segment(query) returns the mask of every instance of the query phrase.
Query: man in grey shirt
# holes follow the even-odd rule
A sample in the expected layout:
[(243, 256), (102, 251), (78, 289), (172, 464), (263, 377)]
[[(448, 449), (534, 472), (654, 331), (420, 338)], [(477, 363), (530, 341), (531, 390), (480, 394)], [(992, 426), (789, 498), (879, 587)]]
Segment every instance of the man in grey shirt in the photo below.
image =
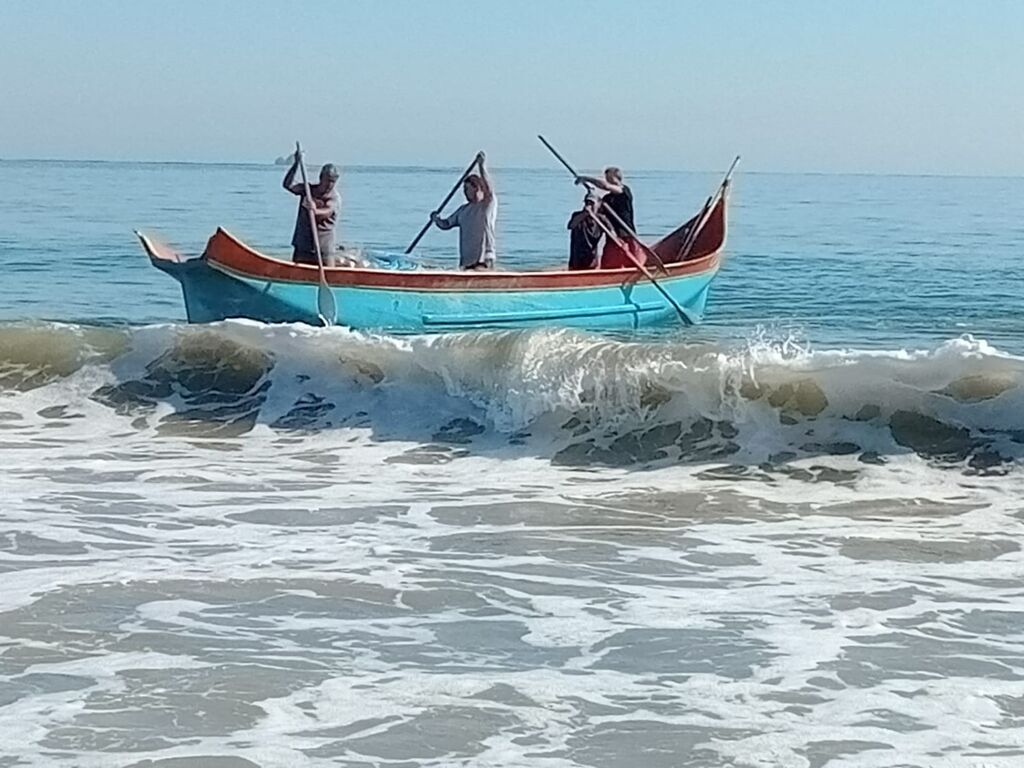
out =
[[(325, 266), (335, 266), (335, 230), (341, 203), (336, 186), (340, 175), (334, 164), (326, 164), (321, 169), (318, 183), (310, 185), (314, 216), (316, 224), (316, 236)], [(283, 188), (301, 198), (292, 239), (293, 250), (293, 262), (301, 264), (318, 265), (309, 213), (310, 207), (305, 197), (305, 184), (293, 182), (299, 166), (300, 156), (296, 153), (292, 164), (282, 182)]]
[(464, 180), (463, 189), (467, 202), (461, 206), (449, 217), (442, 217), (438, 211), (431, 213), (431, 219), (441, 230), (448, 230), (455, 227), (459, 227), (459, 242), (460, 268), (464, 270), (493, 269), (495, 261), (495, 230), (497, 211), (497, 201), (485, 163), (485, 155), (482, 151), (477, 154), (476, 162), (480, 173), (468, 175)]

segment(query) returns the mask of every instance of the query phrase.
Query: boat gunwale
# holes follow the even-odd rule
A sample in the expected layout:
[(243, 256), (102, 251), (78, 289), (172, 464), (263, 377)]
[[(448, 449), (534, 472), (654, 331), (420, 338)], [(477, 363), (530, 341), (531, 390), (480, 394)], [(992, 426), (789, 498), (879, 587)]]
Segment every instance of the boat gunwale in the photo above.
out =
[[(541, 290), (580, 290), (610, 287), (638, 281), (644, 276), (634, 267), (587, 270), (539, 270), (506, 272), (439, 270), (405, 271), (356, 267), (324, 267), (326, 281), (331, 287), (388, 290), (471, 292)], [(317, 285), (319, 267), (286, 261), (262, 254), (222, 227), (218, 227), (209, 241), (202, 257), (210, 266), (230, 275), (278, 283)], [(664, 282), (717, 270), (725, 240), (724, 231), (722, 240), (714, 250), (699, 258), (665, 265), (665, 271), (654, 271), (655, 277)], [(216, 247), (224, 238), (242, 254), (218, 253)]]
[[(644, 281), (644, 276), (634, 268), (599, 271), (608, 278), (602, 282), (570, 283), (551, 285), (514, 284), (523, 275), (548, 277), (557, 274), (575, 274), (571, 272), (520, 272), (490, 273), (490, 285), (483, 285), (477, 282), (453, 286), (447, 286), (429, 283), (416, 285), (399, 282), (388, 282), (330, 281), (330, 270), (324, 268), (329, 287), (365, 290), (426, 292), (435, 293), (511, 292), (522, 291), (563, 291), (595, 290)], [(281, 284), (317, 286), (317, 268), (294, 264), (264, 256), (268, 261), (312, 270), (312, 279), (294, 279), (248, 271), (231, 266), (214, 259), (204, 258), (209, 267), (234, 278)], [(701, 269), (679, 270), (654, 275), (660, 282), (667, 283), (716, 271), (719, 266), (720, 251), (701, 258)], [(418, 274), (440, 277), (439, 283), (450, 276), (463, 277), (463, 273), (452, 271), (432, 271)], [(364, 273), (373, 273), (391, 277), (397, 273), (391, 270), (352, 269)], [(501, 283), (492, 279), (497, 275), (506, 278)], [(347, 272), (349, 268), (334, 268)], [(471, 276), (481, 277), (483, 273)]]

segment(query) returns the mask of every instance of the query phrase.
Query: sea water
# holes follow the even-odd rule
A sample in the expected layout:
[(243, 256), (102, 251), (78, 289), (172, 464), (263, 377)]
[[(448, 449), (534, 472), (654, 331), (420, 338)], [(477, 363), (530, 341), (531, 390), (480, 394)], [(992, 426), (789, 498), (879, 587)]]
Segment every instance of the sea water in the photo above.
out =
[[(743, 174), (735, 177), (725, 264), (713, 287), (706, 325), (611, 336), (553, 329), (404, 337), (242, 321), (186, 326), (178, 284), (149, 265), (131, 235), (136, 227), (196, 255), (217, 225), (270, 253), (286, 253), (296, 210), (274, 166), (1, 162), (0, 175), (0, 766), (270, 767), (283, 766), (656, 766), (1017, 766), (1024, 762), (1024, 179)], [(342, 174), (344, 241), (400, 252), (457, 176), (458, 169), (352, 168)], [(567, 258), (565, 223), (580, 194), (557, 170), (497, 170), (500, 263), (507, 267), (554, 268)], [(690, 216), (718, 184), (715, 173), (630, 173), (641, 233), (656, 238)], [(417, 251), (427, 263), (454, 264), (454, 238), (434, 230)]]

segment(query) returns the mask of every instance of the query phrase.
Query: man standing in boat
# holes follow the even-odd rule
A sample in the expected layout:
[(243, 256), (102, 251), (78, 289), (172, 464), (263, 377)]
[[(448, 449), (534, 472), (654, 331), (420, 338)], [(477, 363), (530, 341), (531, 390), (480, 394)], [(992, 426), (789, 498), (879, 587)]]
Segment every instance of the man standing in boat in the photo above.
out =
[[(607, 219), (618, 240), (640, 264), (645, 264), (647, 256), (633, 236), (635, 228), (632, 190), (624, 182), (622, 171), (619, 167), (609, 166), (604, 171), (603, 178), (584, 176), (576, 178), (576, 184), (588, 184), (606, 192), (601, 201), (601, 209), (608, 211)], [(607, 237), (601, 259), (601, 268), (606, 269), (633, 267), (634, 263), (614, 239)]]
[(459, 244), (460, 268), (464, 270), (488, 270), (493, 268), (495, 263), (495, 234), (497, 210), (497, 200), (485, 163), (485, 155), (482, 151), (477, 154), (476, 163), (480, 173), (467, 175), (463, 183), (463, 189), (467, 202), (461, 206), (449, 217), (442, 217), (439, 211), (432, 212), (431, 219), (441, 230), (459, 228)]
[(570, 252), (568, 266), (569, 270), (585, 270), (598, 268), (599, 248), (603, 232), (601, 227), (595, 219), (598, 215), (598, 196), (589, 191), (584, 198), (582, 209), (573, 213), (567, 224), (567, 228), (570, 232)]
[[(318, 182), (310, 186), (316, 224), (316, 235), (325, 266), (333, 266), (335, 262), (335, 228), (340, 209), (340, 198), (336, 188), (339, 173), (335, 165), (327, 164), (321, 168)], [(309, 206), (302, 183), (293, 183), (301, 156), (296, 153), (292, 164), (281, 183), (284, 189), (301, 198), (292, 240), (293, 252), (293, 263), (318, 265), (308, 210)]]

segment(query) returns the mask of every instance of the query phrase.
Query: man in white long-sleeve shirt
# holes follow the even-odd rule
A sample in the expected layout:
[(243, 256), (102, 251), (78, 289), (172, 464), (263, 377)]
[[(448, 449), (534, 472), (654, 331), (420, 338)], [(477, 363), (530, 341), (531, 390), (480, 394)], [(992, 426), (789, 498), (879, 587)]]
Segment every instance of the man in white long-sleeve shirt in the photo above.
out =
[(431, 214), (432, 221), (442, 230), (459, 228), (459, 243), (460, 269), (467, 270), (493, 269), (495, 261), (495, 231), (497, 212), (497, 199), (485, 163), (485, 154), (479, 151), (476, 160), (480, 173), (467, 176), (462, 186), (467, 202), (461, 206), (449, 217), (443, 217), (436, 211)]

